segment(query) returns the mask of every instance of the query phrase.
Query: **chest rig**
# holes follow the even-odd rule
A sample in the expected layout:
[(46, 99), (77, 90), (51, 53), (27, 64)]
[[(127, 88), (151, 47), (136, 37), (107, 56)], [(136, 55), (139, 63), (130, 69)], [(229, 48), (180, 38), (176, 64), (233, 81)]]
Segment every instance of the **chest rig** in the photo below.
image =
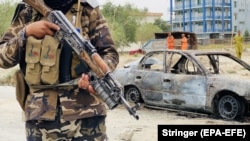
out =
[[(80, 65), (80, 60), (76, 53), (72, 50), (70, 46), (63, 42), (59, 42), (54, 36), (46, 35), (44, 39), (36, 39), (35, 37), (31, 36), (27, 39), (25, 56), (26, 68), (25, 79), (30, 86), (34, 86), (38, 88), (40, 87), (53, 86), (59, 85), (63, 83), (66, 83), (78, 77), (82, 72), (86, 71), (86, 67), (81, 63)], [(71, 8), (65, 15), (82, 35), (81, 19), (82, 15), (83, 7), (80, 2), (74, 4)], [(44, 17), (40, 20), (46, 20)]]

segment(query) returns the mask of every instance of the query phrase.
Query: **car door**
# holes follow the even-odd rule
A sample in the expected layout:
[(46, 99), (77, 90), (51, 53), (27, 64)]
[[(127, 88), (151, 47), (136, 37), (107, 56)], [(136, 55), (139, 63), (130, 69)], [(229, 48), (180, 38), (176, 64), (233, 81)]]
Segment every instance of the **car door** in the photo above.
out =
[[(145, 59), (141, 62), (142, 68), (135, 72), (135, 83), (140, 90), (145, 103), (148, 104), (165, 107), (188, 108), (200, 108), (205, 106), (206, 98), (206, 79), (204, 75), (202, 75), (201, 70), (192, 61), (182, 54), (174, 52), (160, 52), (162, 53), (157, 53), (149, 57), (145, 57)], [(179, 60), (184, 56), (183, 62)]]
[[(163, 76), (165, 75), (165, 71), (164, 52), (155, 52), (145, 57), (140, 64), (141, 68), (138, 69), (135, 73), (135, 82), (136, 86), (140, 89), (141, 93), (142, 96), (145, 103), (148, 104), (158, 105), (163, 102), (162, 87), (163, 83), (165, 85), (163, 82)], [(171, 86), (170, 84), (169, 87)]]
[(165, 58), (168, 60), (166, 61), (169, 68), (168, 68), (166, 76), (171, 75), (167, 77), (170, 79), (172, 86), (171, 89), (164, 87), (163, 91), (164, 93), (164, 98), (163, 96), (164, 101), (168, 101), (173, 107), (184, 108), (199, 109), (204, 107), (206, 102), (206, 91), (207, 87), (206, 86), (207, 84), (205, 75), (203, 75), (202, 71), (197, 64), (195, 60), (194, 62), (191, 57), (180, 53), (176, 52), (171, 54), (171, 56)]

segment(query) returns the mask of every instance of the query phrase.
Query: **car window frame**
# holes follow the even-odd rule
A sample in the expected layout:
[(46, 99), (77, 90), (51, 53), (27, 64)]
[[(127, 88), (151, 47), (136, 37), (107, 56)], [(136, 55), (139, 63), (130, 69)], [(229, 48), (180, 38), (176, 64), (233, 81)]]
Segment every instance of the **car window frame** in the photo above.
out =
[[(203, 75), (204, 73), (203, 69), (201, 68), (199, 64), (195, 59), (195, 58), (192, 57), (186, 53), (181, 52), (169, 51), (167, 51), (169, 52), (165, 54), (171, 54), (173, 56), (175, 54), (181, 55), (181, 56), (177, 62), (171, 67), (167, 67), (166, 72), (167, 73), (181, 74), (192, 75)], [(187, 67), (188, 63), (192, 63), (192, 64), (195, 71), (195, 67), (197, 70), (196, 70), (197, 72), (196, 73), (194, 72), (187, 71)], [(184, 67), (181, 72), (179, 71), (173, 71), (176, 70), (178, 66), (177, 65), (182, 62), (183, 61), (182, 67)], [(166, 61), (166, 66), (168, 65), (167, 62), (168, 62), (166, 59), (165, 63)], [(172, 58), (170, 57), (170, 59), (174, 59)], [(172, 62), (174, 61), (169, 61)]]

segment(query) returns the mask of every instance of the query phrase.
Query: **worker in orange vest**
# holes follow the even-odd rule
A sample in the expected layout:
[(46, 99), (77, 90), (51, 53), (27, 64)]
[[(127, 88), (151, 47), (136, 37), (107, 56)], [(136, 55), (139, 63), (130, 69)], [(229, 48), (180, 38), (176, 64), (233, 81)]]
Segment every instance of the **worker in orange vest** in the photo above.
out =
[(168, 34), (168, 36), (166, 40), (167, 44), (167, 48), (170, 49), (174, 49), (174, 40), (175, 40), (172, 34), (171, 33), (170, 31)]
[(185, 34), (182, 34), (181, 45), (181, 50), (187, 50), (188, 45), (188, 41), (186, 37), (185, 38)]

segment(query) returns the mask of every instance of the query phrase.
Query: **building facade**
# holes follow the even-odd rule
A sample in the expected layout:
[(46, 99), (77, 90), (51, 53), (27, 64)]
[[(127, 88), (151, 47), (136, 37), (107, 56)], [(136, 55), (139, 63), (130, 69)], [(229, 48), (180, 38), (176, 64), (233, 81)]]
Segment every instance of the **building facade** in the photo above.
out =
[(198, 38), (211, 38), (224, 37), (225, 35), (234, 34), (237, 30), (241, 30), (243, 34), (246, 30), (250, 30), (250, 18), (247, 18), (250, 13), (249, 7), (250, 5), (250, 0), (170, 0), (170, 21), (173, 31), (182, 31), (195, 32), (198, 36)]
[(161, 18), (163, 15), (163, 13), (159, 13), (147, 12), (146, 15), (147, 16), (143, 15), (144, 16), (146, 17), (142, 19), (142, 22), (149, 23), (154, 23), (156, 19), (161, 19)]

